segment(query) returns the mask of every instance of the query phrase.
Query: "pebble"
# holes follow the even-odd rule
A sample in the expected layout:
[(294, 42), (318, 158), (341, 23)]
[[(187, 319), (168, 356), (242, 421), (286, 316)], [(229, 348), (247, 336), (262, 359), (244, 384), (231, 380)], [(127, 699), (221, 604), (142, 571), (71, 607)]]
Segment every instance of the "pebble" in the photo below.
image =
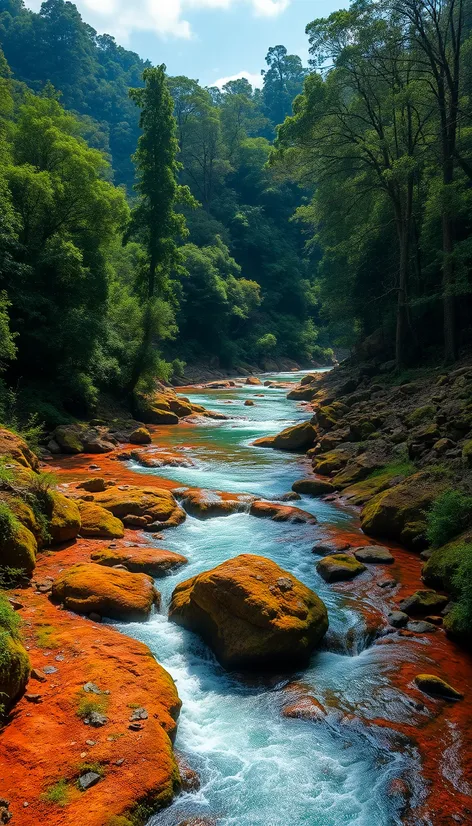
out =
[(47, 665), (49, 666), (45, 666), (43, 669), (44, 674), (48, 675), (56, 673), (58, 670), (56, 667)]
[(95, 746), (97, 741), (92, 740), (88, 739), (90, 740), (86, 740), (86, 745), (88, 745), (90, 747)]
[(87, 682), (87, 683), (83, 685), (83, 690), (88, 693), (94, 693), (99, 695), (102, 693), (99, 687), (95, 685), (95, 684), (91, 682)]
[(95, 772), (87, 772), (87, 773), (79, 777), (78, 782), (79, 789), (82, 791), (85, 791), (95, 785), (101, 780), (101, 776)]
[(40, 682), (45, 682), (47, 678), (43, 671), (39, 670), (40, 669), (33, 668), (31, 671), (31, 678), (36, 680)]
[(130, 722), (144, 720), (148, 719), (148, 713), (146, 709), (142, 707), (141, 707), (134, 710), (130, 718)]

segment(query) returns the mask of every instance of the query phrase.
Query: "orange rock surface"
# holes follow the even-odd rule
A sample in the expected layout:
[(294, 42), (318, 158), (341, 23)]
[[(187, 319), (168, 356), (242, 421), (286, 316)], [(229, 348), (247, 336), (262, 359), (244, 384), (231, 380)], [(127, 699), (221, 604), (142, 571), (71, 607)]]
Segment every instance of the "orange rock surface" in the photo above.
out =
[(315, 516), (299, 508), (260, 500), (258, 500), (250, 506), (250, 514), (257, 517), (270, 518), (274, 521), (283, 522), (308, 523), (314, 524), (318, 521)]
[(138, 621), (148, 618), (153, 604), (158, 601), (158, 595), (154, 587), (152, 578), (142, 573), (136, 574), (125, 571), (113, 569), (109, 570), (95, 563), (76, 564), (67, 569), (54, 580), (52, 588), (52, 599), (62, 604), (67, 609), (80, 614), (96, 614), (118, 620), (122, 619)]
[(253, 555), (244, 554), (223, 563), (212, 570), (198, 575), (178, 585), (173, 593), (169, 614), (171, 620), (191, 630), (199, 632), (210, 645), (218, 658), (227, 667), (241, 667), (262, 668), (266, 666), (283, 667), (304, 661), (326, 633), (328, 622), (326, 607), (313, 591), (269, 559)]
[(144, 573), (154, 577), (161, 577), (174, 568), (182, 566), (188, 562), (187, 558), (183, 555), (166, 550), (156, 548), (139, 546), (137, 547), (120, 547), (119, 549), (107, 548), (97, 551), (91, 555), (92, 561), (100, 565), (110, 567), (120, 564), (125, 566), (130, 571), (136, 573)]
[(37, 471), (39, 468), (39, 462), (37, 457), (30, 449), (25, 441), (20, 437), (5, 428), (0, 428), (0, 456), (10, 457), (24, 467)]
[(149, 516), (149, 522), (154, 523), (156, 527), (165, 528), (179, 525), (185, 518), (185, 512), (180, 508), (171, 492), (165, 489), (153, 488), (145, 488), (130, 486), (113, 486), (102, 492), (94, 495), (94, 501), (121, 519), (128, 515)]
[(119, 538), (124, 537), (124, 530), (123, 523), (108, 510), (92, 502), (78, 502), (81, 521), (81, 525), (80, 532), (82, 536), (88, 537)]

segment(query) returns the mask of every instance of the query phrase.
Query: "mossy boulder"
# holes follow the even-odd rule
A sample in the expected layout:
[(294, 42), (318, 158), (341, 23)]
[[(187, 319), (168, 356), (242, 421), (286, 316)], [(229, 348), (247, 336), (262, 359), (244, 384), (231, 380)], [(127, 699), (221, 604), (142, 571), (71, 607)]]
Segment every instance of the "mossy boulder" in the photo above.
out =
[(403, 473), (399, 473), (397, 468), (386, 468), (377, 471), (365, 479), (349, 485), (343, 489), (343, 496), (348, 499), (354, 505), (362, 506), (378, 493), (380, 493), (404, 481), (405, 476)]
[(65, 608), (79, 614), (87, 615), (92, 613), (118, 620), (140, 621), (148, 617), (154, 603), (159, 603), (159, 595), (155, 588), (151, 577), (141, 573), (130, 573), (126, 571), (107, 568), (94, 563), (85, 563), (72, 566), (59, 575), (52, 585), (52, 600), (63, 604)]
[(108, 510), (92, 502), (78, 502), (78, 506), (81, 520), (80, 534), (85, 537), (96, 537), (113, 539), (124, 537), (124, 528), (123, 523)]
[(23, 524), (19, 520), (5, 502), (1, 502), (0, 507), (0, 566), (23, 571), (27, 577), (31, 575), (36, 565), (37, 542), (33, 533)]
[(50, 518), (48, 527), (52, 545), (61, 544), (76, 539), (81, 527), (81, 519), (78, 504), (57, 491), (53, 491), (49, 493), (50, 499)]
[(432, 421), (436, 415), (436, 408), (432, 405), (425, 405), (414, 409), (406, 418), (406, 424), (410, 427), (415, 427), (421, 424)]
[(247, 554), (243, 554), (178, 585), (173, 593), (169, 614), (170, 620), (202, 635), (225, 667), (258, 669), (273, 668), (281, 670), (304, 663), (322, 639), (328, 628), (328, 617), (326, 607), (316, 594), (293, 576), (268, 559)]
[(436, 497), (447, 487), (447, 483), (426, 472), (421, 472), (413, 475), (393, 487), (374, 496), (364, 507), (361, 514), (361, 525), (364, 532), (370, 536), (393, 540), (401, 543), (410, 548), (420, 550), (425, 547), (426, 515)]
[(78, 454), (84, 452), (84, 428), (77, 425), (62, 425), (57, 427), (52, 435), (53, 440), (55, 441), (63, 453), (74, 454)]
[(147, 517), (149, 525), (153, 525), (158, 529), (176, 526), (185, 520), (185, 511), (180, 508), (171, 492), (165, 489), (155, 488), (143, 488), (132, 486), (114, 486), (94, 496), (94, 501), (120, 519), (131, 515)]
[(23, 695), (30, 675), (30, 663), (28, 654), (26, 650), (19, 640), (11, 636), (8, 632), (0, 627), (0, 705), (7, 711), (11, 708), (16, 701)]
[(139, 546), (135, 547), (107, 548), (96, 552), (91, 555), (92, 561), (102, 566), (111, 567), (118, 565), (124, 565), (130, 572), (147, 574), (155, 578), (163, 576), (188, 562), (187, 558), (183, 555), (166, 550), (150, 547)]
[(437, 614), (445, 607), (449, 600), (447, 596), (438, 593), (432, 590), (419, 590), (403, 600), (399, 605), (399, 609), (410, 616), (423, 616), (427, 614)]
[(333, 493), (335, 489), (334, 485), (325, 480), (320, 479), (314, 478), (306, 478), (298, 480), (292, 484), (292, 490), (298, 493), (318, 497)]
[(274, 437), (264, 437), (253, 442), (254, 445), (272, 447), (275, 449), (296, 452), (306, 450), (314, 445), (317, 435), (316, 430), (310, 422), (303, 422), (299, 424), (289, 427), (285, 429)]
[(432, 551), (431, 555), (423, 567), (422, 572), (422, 577), (426, 585), (438, 589), (446, 591), (449, 593), (454, 593), (454, 589), (453, 580), (454, 576), (466, 557), (468, 550), (472, 544), (472, 531), (468, 530), (450, 542)]
[(140, 445), (152, 443), (152, 438), (150, 433), (147, 428), (143, 427), (138, 427), (130, 433), (129, 438), (129, 442), (132, 444), (136, 444)]
[(336, 427), (339, 421), (348, 411), (347, 406), (339, 402), (334, 402), (333, 404), (319, 407), (316, 411), (316, 421), (323, 429), (330, 430)]
[(336, 554), (331, 556), (327, 556), (319, 560), (315, 568), (319, 574), (326, 582), (331, 583), (341, 581), (352, 580), (366, 570), (366, 566), (356, 559), (355, 557), (348, 554)]
[(39, 469), (39, 461), (37, 457), (31, 450), (23, 438), (5, 428), (0, 427), (0, 456), (5, 457), (10, 457), (21, 466), (37, 472)]

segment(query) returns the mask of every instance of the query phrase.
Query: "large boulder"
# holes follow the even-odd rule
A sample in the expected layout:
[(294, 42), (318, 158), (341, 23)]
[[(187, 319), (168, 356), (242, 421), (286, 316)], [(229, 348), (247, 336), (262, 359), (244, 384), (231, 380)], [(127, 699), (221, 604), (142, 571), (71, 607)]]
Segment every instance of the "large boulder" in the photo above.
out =
[(306, 661), (313, 650), (320, 642), (329, 627), (326, 607), (316, 594), (293, 576), (268, 559), (247, 554), (243, 554), (180, 584), (173, 592), (169, 615), (172, 621), (202, 635), (226, 668), (276, 668), (283, 671), (287, 666), (297, 666)]
[(410, 596), (401, 601), (399, 605), (399, 609), (411, 616), (422, 616), (426, 614), (436, 614), (445, 608), (449, 600), (447, 596), (438, 593), (432, 590), (418, 590)]
[(81, 519), (78, 504), (57, 491), (54, 491), (49, 493), (50, 499), (50, 518), (48, 526), (52, 545), (61, 544), (75, 539), (80, 532), (81, 524)]
[(446, 483), (437, 479), (427, 472), (421, 472), (411, 476), (393, 487), (381, 492), (368, 501), (361, 512), (361, 525), (364, 532), (370, 536), (398, 541), (409, 548), (421, 550), (426, 544), (425, 536), (426, 528), (426, 515), (434, 500), (446, 488)]
[(155, 578), (163, 576), (188, 562), (185, 556), (167, 550), (142, 546), (134, 547), (108, 548), (92, 553), (91, 558), (93, 562), (106, 567), (113, 567), (119, 565), (125, 566), (130, 572), (147, 574)]
[(94, 501), (120, 519), (131, 515), (136, 516), (143, 516), (147, 518), (149, 526), (153, 525), (156, 530), (176, 526), (185, 520), (185, 511), (180, 508), (171, 492), (167, 489), (155, 488), (143, 488), (132, 486), (114, 486), (94, 496)]
[(250, 504), (254, 501), (256, 497), (252, 495), (226, 493), (226, 492), (203, 489), (190, 489), (180, 501), (188, 514), (199, 518), (218, 517), (240, 512), (248, 511)]
[(252, 516), (263, 518), (269, 518), (276, 522), (292, 522), (298, 524), (306, 523), (313, 524), (317, 523), (316, 517), (308, 512), (296, 507), (263, 500), (257, 500), (251, 504), (249, 512)]
[(263, 447), (271, 447), (275, 449), (298, 452), (312, 447), (315, 442), (317, 434), (315, 429), (311, 423), (307, 421), (288, 427), (274, 437), (263, 437), (254, 441), (252, 445)]
[(94, 563), (85, 563), (72, 566), (59, 575), (52, 585), (52, 600), (63, 604), (65, 608), (80, 614), (96, 614), (118, 620), (126, 620), (139, 621), (147, 618), (154, 603), (159, 603), (159, 595), (155, 588), (151, 577), (140, 573), (136, 574), (114, 569), (109, 569)]
[(124, 537), (124, 528), (123, 523), (108, 510), (93, 502), (85, 502), (80, 501), (78, 504), (80, 514), (81, 522), (80, 534), (85, 537), (96, 537), (114, 539)]
[(31, 450), (23, 439), (5, 428), (0, 427), (0, 456), (5, 457), (9, 457), (22, 466), (37, 471), (39, 470), (39, 461), (37, 457)]
[(20, 570), (30, 577), (36, 565), (37, 541), (31, 530), (19, 521), (17, 517), (3, 501), (0, 505), (0, 567)]
[(131, 432), (129, 436), (129, 442), (132, 444), (136, 444), (140, 445), (152, 443), (152, 438), (150, 433), (147, 428), (142, 426), (138, 427)]

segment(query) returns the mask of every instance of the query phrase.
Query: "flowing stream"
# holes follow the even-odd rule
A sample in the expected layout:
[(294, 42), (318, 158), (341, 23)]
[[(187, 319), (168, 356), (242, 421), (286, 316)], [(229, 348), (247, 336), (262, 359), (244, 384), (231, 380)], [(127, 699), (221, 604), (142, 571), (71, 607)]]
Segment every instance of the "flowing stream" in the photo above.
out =
[[(312, 544), (333, 525), (352, 530), (354, 515), (330, 503), (304, 497), (296, 505), (317, 515), (318, 525), (281, 524), (241, 514), (203, 520), (190, 517), (156, 544), (187, 555), (190, 564), (156, 583), (163, 596), (161, 611), (146, 622), (122, 626), (125, 632), (146, 643), (175, 680), (183, 704), (175, 746), (202, 778), (199, 792), (180, 794), (170, 808), (152, 817), (149, 826), (174, 826), (191, 817), (215, 818), (220, 826), (390, 826), (402, 823), (399, 802), (388, 792), (395, 777), (407, 776), (414, 803), (421, 796), (420, 759), (413, 746), (390, 728), (377, 726), (375, 719), (402, 720), (408, 712), (406, 698), (389, 683), (388, 674), (405, 651), (395, 640), (390, 646), (344, 646), (349, 630), (361, 641), (362, 616), (345, 594), (324, 583), (316, 572)], [(330, 629), (324, 649), (315, 654), (304, 673), (249, 680), (223, 670), (199, 637), (168, 622), (165, 614), (175, 584), (241, 553), (254, 553), (271, 558), (316, 591), (329, 607)], [(294, 480), (304, 475), (304, 458), (250, 446), (252, 439), (273, 433), (308, 416), (299, 405), (286, 399), (286, 389), (246, 386), (227, 390), (193, 392), (191, 400), (232, 416), (226, 421), (213, 421), (192, 427), (166, 428), (166, 446), (187, 451), (195, 466), (158, 469), (155, 473), (187, 485), (237, 492), (248, 492), (275, 499), (290, 490)], [(324, 722), (282, 718), (280, 710), (289, 697), (286, 684), (297, 679), (330, 710)], [(283, 381), (301, 379), (298, 373), (263, 377)], [(251, 408), (243, 405), (248, 397), (256, 403)]]

